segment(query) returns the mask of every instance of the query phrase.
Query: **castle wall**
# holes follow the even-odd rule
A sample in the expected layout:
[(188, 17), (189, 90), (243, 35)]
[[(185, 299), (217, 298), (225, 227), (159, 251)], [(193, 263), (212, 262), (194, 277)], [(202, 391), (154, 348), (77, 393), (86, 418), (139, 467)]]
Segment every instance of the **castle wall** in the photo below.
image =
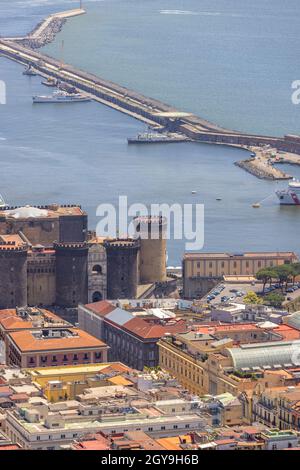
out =
[(107, 256), (107, 299), (130, 298), (136, 298), (137, 294), (138, 280), (138, 255), (139, 245), (138, 241), (128, 241), (117, 240), (113, 241), (108, 241), (104, 243)]
[(54, 244), (56, 255), (56, 303), (58, 306), (69, 307), (77, 307), (79, 303), (87, 303), (88, 297), (88, 274), (87, 270), (88, 252), (88, 246), (84, 243), (72, 244)]
[(23, 248), (0, 246), (0, 309), (13, 308), (17, 306), (27, 306), (27, 250)]

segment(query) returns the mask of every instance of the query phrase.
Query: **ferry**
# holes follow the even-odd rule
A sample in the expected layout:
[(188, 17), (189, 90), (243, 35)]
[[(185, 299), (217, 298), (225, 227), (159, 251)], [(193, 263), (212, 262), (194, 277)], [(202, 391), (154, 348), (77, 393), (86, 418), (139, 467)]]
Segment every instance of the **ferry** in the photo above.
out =
[(33, 96), (33, 103), (66, 103), (83, 102), (92, 101), (90, 100), (92, 99), (85, 95), (83, 95), (79, 93), (73, 94), (69, 94), (63, 91), (59, 90), (50, 95)]
[(288, 188), (283, 190), (277, 190), (276, 193), (277, 196), (281, 205), (300, 205), (300, 181), (293, 179), (295, 180), (289, 182)]

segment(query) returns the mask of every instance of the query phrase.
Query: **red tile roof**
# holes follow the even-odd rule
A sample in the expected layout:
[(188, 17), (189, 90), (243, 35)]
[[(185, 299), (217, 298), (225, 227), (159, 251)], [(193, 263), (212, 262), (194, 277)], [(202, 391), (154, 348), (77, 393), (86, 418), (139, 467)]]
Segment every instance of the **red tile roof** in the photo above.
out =
[(106, 347), (105, 343), (82, 330), (73, 328), (72, 331), (73, 335), (69, 337), (59, 338), (47, 338), (39, 339), (33, 336), (32, 332), (29, 330), (13, 332), (7, 335), (9, 337), (21, 352), (44, 351), (60, 351), (81, 349), (90, 348), (101, 348)]
[(93, 303), (84, 305), (84, 307), (91, 311), (95, 314), (101, 317), (105, 316), (111, 312), (116, 309), (116, 306), (107, 301), (103, 300), (98, 302)]
[(167, 333), (177, 333), (186, 331), (186, 323), (184, 320), (180, 320), (173, 324), (160, 325), (158, 324), (153, 324), (139, 318), (133, 318), (124, 324), (123, 327), (126, 330), (131, 332), (140, 337), (144, 339), (159, 339)]

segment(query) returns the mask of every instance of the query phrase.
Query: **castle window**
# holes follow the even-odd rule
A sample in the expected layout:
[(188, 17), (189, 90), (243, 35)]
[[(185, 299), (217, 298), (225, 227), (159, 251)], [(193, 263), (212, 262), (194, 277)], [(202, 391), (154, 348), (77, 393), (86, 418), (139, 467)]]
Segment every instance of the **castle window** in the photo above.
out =
[(92, 298), (92, 302), (97, 302), (102, 300), (102, 295), (99, 291), (95, 291), (97, 292), (94, 292)]
[(98, 274), (98, 275), (102, 274), (102, 267), (99, 265), (94, 265), (92, 269), (92, 274)]

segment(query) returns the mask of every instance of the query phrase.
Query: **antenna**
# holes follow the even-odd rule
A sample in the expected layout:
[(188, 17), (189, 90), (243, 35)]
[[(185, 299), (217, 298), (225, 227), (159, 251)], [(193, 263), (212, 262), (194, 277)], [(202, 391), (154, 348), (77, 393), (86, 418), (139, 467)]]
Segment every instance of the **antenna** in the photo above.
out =
[(80, 0), (80, 9), (84, 8), (83, 7), (83, 0)]

